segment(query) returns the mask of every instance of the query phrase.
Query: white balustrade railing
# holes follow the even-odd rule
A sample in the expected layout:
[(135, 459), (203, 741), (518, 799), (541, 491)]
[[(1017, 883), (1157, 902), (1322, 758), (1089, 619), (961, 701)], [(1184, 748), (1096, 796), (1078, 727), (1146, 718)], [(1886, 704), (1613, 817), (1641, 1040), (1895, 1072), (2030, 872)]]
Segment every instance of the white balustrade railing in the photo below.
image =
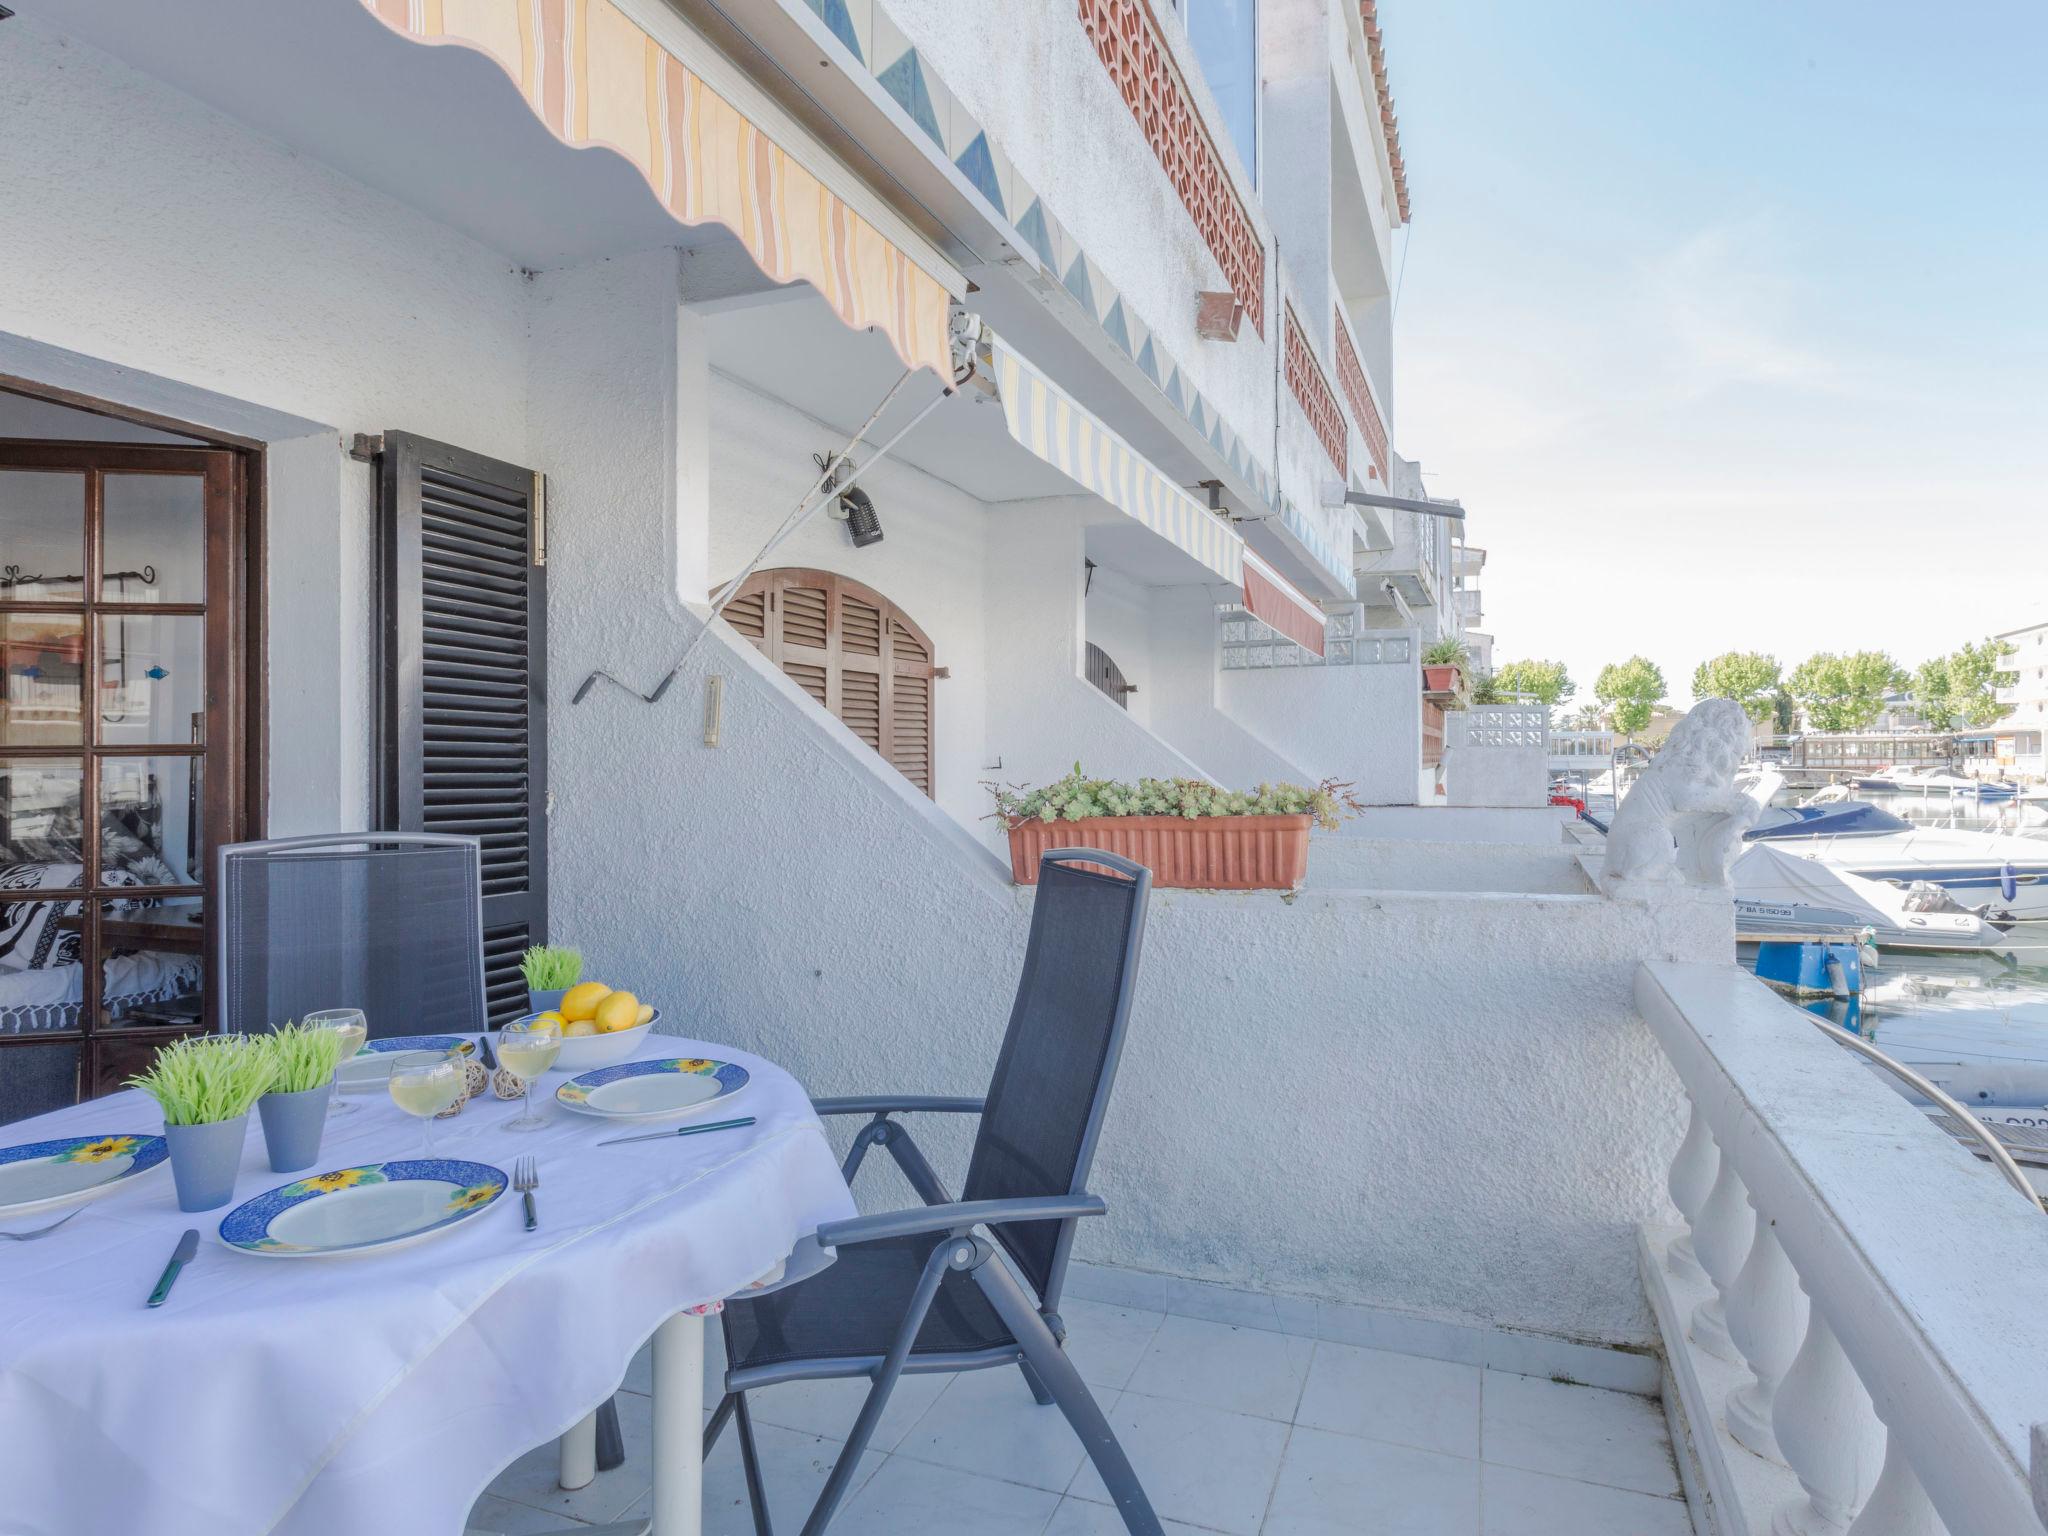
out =
[[(1646, 1263), (1692, 1287), (1703, 1269), (1713, 1291), (1690, 1318), (1690, 1344), (1738, 1362), (1748, 1376), (1707, 1408), (1741, 1447), (1791, 1470), (1775, 1474), (1777, 1508), (1743, 1510), (1721, 1528), (1791, 1536), (2043, 1536), (2029, 1484), (2029, 1431), (2048, 1418), (2048, 1218), (1788, 1004), (1733, 966), (1648, 962), (1637, 975), (1637, 1005), (1684, 1084), (1693, 1116), (1670, 1172), (1669, 1189), (1690, 1230)], [(1667, 1346), (1675, 1355), (1688, 1347), (1683, 1317), (1666, 1321)], [(1715, 1441), (1716, 1425), (1693, 1424), (1692, 1442)]]

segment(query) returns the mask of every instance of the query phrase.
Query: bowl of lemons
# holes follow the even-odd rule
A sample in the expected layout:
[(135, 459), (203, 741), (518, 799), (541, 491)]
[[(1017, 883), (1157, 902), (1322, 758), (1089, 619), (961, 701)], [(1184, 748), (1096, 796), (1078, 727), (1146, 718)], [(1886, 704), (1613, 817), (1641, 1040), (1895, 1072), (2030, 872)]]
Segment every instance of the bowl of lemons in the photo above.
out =
[(563, 1044), (554, 1068), (574, 1074), (620, 1062), (632, 1056), (640, 1043), (660, 1020), (659, 1010), (639, 1001), (632, 992), (613, 989), (600, 982), (584, 982), (567, 989), (557, 1009), (525, 1017), (550, 1019), (562, 1026)]

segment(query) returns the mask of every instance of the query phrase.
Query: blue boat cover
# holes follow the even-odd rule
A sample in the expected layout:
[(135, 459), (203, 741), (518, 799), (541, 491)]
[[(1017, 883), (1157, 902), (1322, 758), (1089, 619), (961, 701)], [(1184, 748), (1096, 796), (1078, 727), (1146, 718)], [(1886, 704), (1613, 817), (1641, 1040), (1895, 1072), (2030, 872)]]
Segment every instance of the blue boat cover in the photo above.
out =
[(1817, 806), (1774, 809), (1766, 814), (1773, 818), (1746, 833), (1746, 839), (1752, 841), (1892, 833), (1912, 830), (1910, 823), (1874, 804), (1844, 801)]

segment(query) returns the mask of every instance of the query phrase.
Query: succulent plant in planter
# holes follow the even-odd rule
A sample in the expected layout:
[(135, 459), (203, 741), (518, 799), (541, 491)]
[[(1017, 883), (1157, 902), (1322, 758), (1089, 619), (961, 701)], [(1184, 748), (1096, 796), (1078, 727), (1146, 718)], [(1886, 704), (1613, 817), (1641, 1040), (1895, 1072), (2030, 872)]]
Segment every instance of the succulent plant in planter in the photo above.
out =
[(241, 1035), (186, 1038), (159, 1049), (149, 1069), (127, 1083), (156, 1099), (164, 1115), (169, 1155), (181, 1210), (204, 1211), (226, 1204), (232, 1196), (246, 1132), (248, 1112), (271, 1085), (276, 1066), (261, 1040)]
[(1151, 867), (1157, 886), (1210, 889), (1293, 888), (1305, 874), (1309, 828), (1335, 829), (1348, 813), (1363, 809), (1346, 784), (1327, 780), (1318, 785), (1262, 784), (1250, 791), (1228, 790), (1200, 779), (1141, 779), (1135, 782), (1088, 779), (1078, 762), (1070, 775), (1038, 788), (987, 784), (1010, 839), (1014, 879), (1021, 884), (1036, 883), (1038, 858), (1053, 846), (1091, 846), (1121, 854)]

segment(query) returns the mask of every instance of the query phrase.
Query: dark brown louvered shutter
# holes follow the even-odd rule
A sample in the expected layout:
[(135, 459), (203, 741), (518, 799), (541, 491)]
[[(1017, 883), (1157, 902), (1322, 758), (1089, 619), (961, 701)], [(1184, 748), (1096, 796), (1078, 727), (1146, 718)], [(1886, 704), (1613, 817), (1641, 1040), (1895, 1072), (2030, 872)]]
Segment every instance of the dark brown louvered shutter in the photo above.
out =
[(886, 597), (837, 573), (805, 568), (782, 568), (755, 573), (722, 611), (724, 617), (806, 692), (928, 796), (933, 794), (933, 683), (938, 674), (929, 637)]
[(1136, 689), (1126, 681), (1115, 661), (1097, 644), (1088, 641), (1085, 649), (1084, 674), (1087, 681), (1109, 697), (1121, 707), (1128, 709), (1128, 694)]
[(546, 938), (545, 568), (539, 479), (532, 471), (408, 434), (388, 432), (379, 459), (379, 750), (378, 825), (389, 830), (474, 835), (481, 843), (486, 987), (492, 1021), (502, 1023), (526, 1009), (521, 953)]

